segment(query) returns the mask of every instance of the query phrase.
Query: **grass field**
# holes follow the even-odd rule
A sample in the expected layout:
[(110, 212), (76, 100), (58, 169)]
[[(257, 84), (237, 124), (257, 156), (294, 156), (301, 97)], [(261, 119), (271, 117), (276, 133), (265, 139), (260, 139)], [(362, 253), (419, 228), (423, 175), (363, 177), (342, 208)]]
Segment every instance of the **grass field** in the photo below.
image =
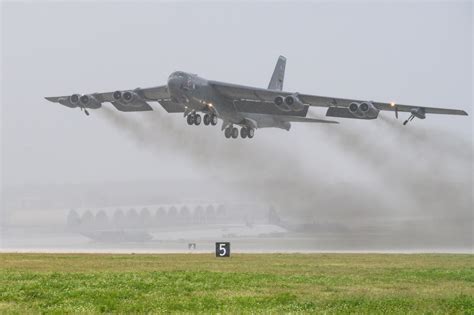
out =
[(149, 312), (214, 313), (287, 312), (304, 313), (324, 312), (331, 313), (443, 313), (474, 314), (474, 255), (429, 254), (423, 255), (381, 254), (236, 254), (227, 259), (218, 259), (209, 254), (111, 255), (93, 254), (0, 254), (0, 313), (126, 312), (141, 313)]

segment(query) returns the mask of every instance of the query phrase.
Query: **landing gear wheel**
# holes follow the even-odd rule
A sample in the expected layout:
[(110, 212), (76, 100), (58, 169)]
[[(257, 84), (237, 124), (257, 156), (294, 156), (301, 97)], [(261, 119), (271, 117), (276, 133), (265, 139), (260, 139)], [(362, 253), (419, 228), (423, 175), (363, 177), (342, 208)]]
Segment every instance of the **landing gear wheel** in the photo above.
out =
[(211, 114), (210, 121), (213, 126), (215, 126), (217, 124), (218, 120), (217, 116), (213, 114), (212, 116)]
[(225, 136), (226, 138), (230, 138), (232, 135), (232, 128), (226, 128), (224, 131)]
[(234, 139), (238, 138), (239, 132), (237, 128), (235, 127), (233, 127), (232, 130), (232, 138)]
[(243, 127), (244, 128), (241, 128), (240, 132), (241, 138), (245, 139), (248, 135), (248, 131), (247, 128)]
[(210, 116), (208, 115), (210, 114), (205, 114), (203, 118), (204, 125), (206, 125), (206, 126), (210, 124), (211, 120)]
[(194, 118), (194, 124), (197, 126), (201, 124), (201, 116), (198, 114), (196, 114)]
[(190, 114), (190, 115), (187, 116), (187, 124), (190, 125), (194, 124), (194, 116)]
[(253, 128), (249, 128), (247, 132), (248, 132), (248, 135), (247, 135), (249, 139), (253, 138), (254, 136), (255, 130)]

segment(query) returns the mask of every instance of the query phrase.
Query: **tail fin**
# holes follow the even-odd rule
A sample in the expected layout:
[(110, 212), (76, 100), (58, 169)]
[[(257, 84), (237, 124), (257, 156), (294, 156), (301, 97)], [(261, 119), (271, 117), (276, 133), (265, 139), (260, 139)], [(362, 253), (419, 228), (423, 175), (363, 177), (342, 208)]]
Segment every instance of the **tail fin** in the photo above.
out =
[(284, 76), (285, 73), (286, 59), (284, 56), (280, 56), (277, 62), (272, 76), (269, 84), (268, 89), (275, 90), (282, 90), (283, 86)]

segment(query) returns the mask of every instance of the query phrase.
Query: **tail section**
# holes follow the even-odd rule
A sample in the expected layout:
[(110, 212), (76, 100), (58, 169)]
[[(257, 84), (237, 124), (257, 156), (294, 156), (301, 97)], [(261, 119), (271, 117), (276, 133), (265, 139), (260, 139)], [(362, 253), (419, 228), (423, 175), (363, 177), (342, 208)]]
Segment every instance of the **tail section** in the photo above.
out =
[(277, 62), (272, 76), (269, 84), (268, 89), (273, 90), (282, 90), (283, 86), (285, 70), (286, 63), (286, 59), (284, 56), (280, 56)]

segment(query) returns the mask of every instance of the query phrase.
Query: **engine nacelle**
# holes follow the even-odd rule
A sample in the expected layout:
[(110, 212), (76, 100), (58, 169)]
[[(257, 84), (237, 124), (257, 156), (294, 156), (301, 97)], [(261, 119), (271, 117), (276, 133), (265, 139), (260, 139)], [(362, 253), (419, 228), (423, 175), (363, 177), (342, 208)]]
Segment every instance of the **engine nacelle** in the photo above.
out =
[(294, 95), (290, 95), (286, 96), (284, 100), (286, 105), (290, 107), (292, 111), (300, 111), (304, 109), (304, 105), (298, 97), (298, 94), (292, 94)]
[(371, 102), (361, 102), (363, 103), (351, 102), (348, 108), (349, 111), (354, 117), (364, 119), (372, 119), (377, 118), (379, 111)]
[(115, 91), (113, 94), (113, 96), (114, 100), (123, 104), (127, 104), (132, 102), (135, 100), (140, 99), (140, 98), (135, 92), (131, 91)]
[(355, 117), (359, 118), (363, 118), (363, 113), (361, 111), (359, 107), (360, 105), (360, 103), (355, 102), (351, 102), (348, 108), (350, 113)]
[(78, 94), (74, 94), (69, 97), (69, 103), (74, 106), (77, 106), (79, 104), (80, 98), (81, 96)]
[(281, 96), (276, 96), (274, 100), (274, 104), (280, 109), (284, 110), (285, 111), (289, 111), (289, 109), (285, 106), (284, 105), (284, 98)]
[(300, 100), (298, 97), (298, 94), (292, 94), (294, 95), (289, 95), (285, 97), (281, 96), (277, 96), (274, 100), (274, 103), (280, 110), (288, 112), (291, 111), (300, 111), (304, 109), (304, 105)]
[(92, 95), (88, 94), (84, 94), (79, 98), (79, 102), (82, 106), (83, 107), (87, 108), (91, 108), (95, 109), (100, 108), (102, 104)]
[(359, 105), (359, 109), (361, 113), (362, 112), (364, 116), (364, 118), (369, 119), (373, 119), (378, 117), (379, 111), (371, 102), (363, 102)]

